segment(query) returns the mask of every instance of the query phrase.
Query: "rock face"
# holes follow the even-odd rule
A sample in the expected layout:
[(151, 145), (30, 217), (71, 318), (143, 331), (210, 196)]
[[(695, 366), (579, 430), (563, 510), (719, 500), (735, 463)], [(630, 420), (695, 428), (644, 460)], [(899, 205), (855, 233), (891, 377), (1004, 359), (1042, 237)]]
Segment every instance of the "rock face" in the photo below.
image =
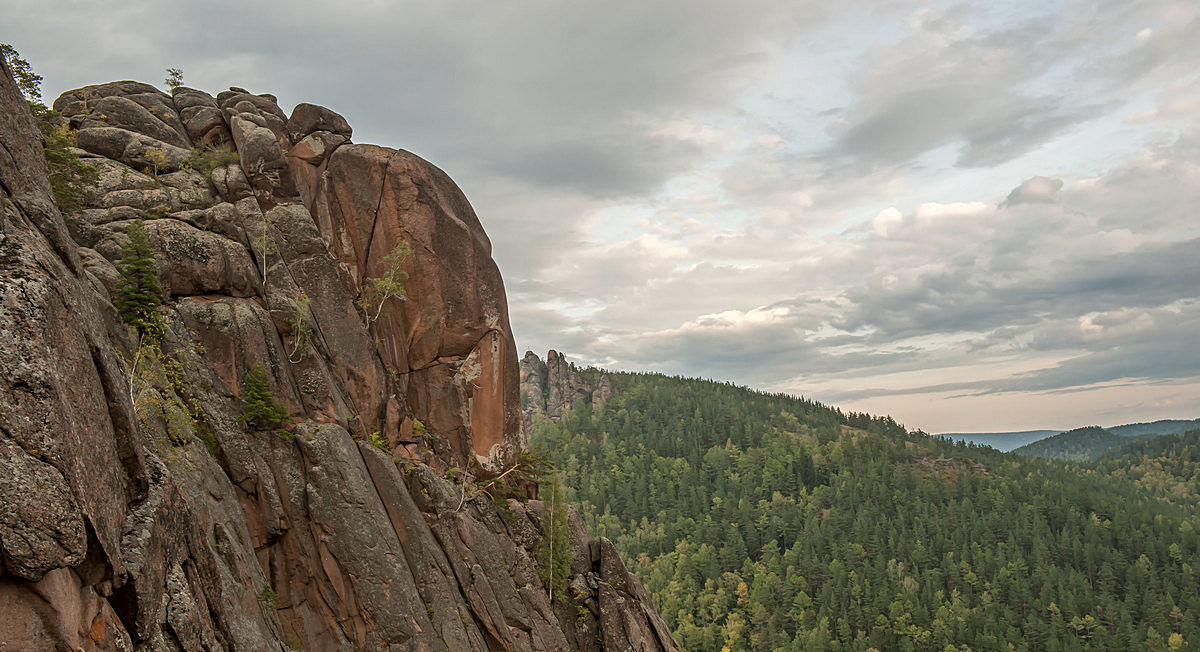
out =
[(527, 351), (520, 363), (520, 389), (523, 412), (524, 428), (529, 431), (534, 414), (543, 413), (552, 421), (558, 421), (566, 411), (581, 401), (589, 405), (605, 403), (612, 395), (611, 381), (607, 375), (602, 373), (588, 382), (563, 355), (551, 348), (544, 363), (533, 351)]
[[(0, 79), (0, 367), (0, 564), (0, 650), (449, 650), (678, 649), (641, 588), (604, 539), (592, 541), (573, 516), (571, 595), (551, 602), (537, 575), (541, 503), (509, 501), (502, 510), (477, 483), (511, 468), (525, 444), (520, 420), (518, 367), (502, 284), (480, 221), (447, 175), (409, 152), (349, 143), (351, 127), (334, 111), (304, 103), (288, 117), (271, 97), (233, 88), (216, 96), (182, 86), (169, 95), (143, 83), (117, 82), (71, 90), (54, 102), (100, 179), (81, 212), (63, 216), (53, 202), (36, 127), (6, 69)], [(159, 347), (150, 346), (118, 318), (113, 299), (128, 225), (143, 218), (160, 277), (166, 334)], [(290, 415), (278, 428), (255, 429), (242, 421), (247, 372), (264, 369), (270, 391)], [(406, 271), (406, 298), (388, 298), (376, 320), (357, 302), (366, 284), (390, 271)], [(387, 255), (403, 242), (413, 254), (389, 271)]]

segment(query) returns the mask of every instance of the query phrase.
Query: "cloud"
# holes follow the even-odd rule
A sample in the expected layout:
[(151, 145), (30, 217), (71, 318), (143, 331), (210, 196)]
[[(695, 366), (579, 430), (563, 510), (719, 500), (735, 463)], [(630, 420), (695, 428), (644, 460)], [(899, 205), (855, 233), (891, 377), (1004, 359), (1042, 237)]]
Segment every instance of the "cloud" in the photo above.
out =
[(1063, 186), (1063, 180), (1039, 176), (1035, 176), (1028, 179), (1012, 190), (1004, 201), (1000, 204), (1001, 208), (1013, 206), (1024, 203), (1053, 203), (1058, 200), (1058, 194)]
[(1100, 105), (1068, 101), (1062, 91), (1034, 83), (1069, 54), (1048, 37), (1053, 24), (1038, 17), (1023, 17), (1011, 22), (982, 26), (961, 7), (944, 12), (923, 10), (910, 17), (911, 29), (899, 40), (878, 45), (867, 55), (871, 63), (860, 72), (854, 84), (858, 101), (831, 129), (836, 142), (832, 154), (853, 158), (866, 167), (907, 162), (939, 148), (950, 146), (956, 149), (958, 166), (984, 166), (1004, 162), (1025, 153), (1084, 120), (1092, 119), (1105, 109)]
[[(322, 102), (346, 114), (362, 139), (409, 148), (455, 171), (518, 179), (547, 188), (568, 188), (597, 197), (649, 192), (704, 153), (703, 138), (661, 128), (660, 118), (708, 108), (728, 108), (731, 98), (779, 65), (779, 42), (823, 21), (821, 3), (766, 0), (733, 5), (715, 0), (609, 4), (574, 3), (482, 4), (455, 1), (434, 3), (353, 3), (332, 12), (317, 2), (263, 2), (251, 7), (226, 0), (202, 5), (169, 5), (147, 2), (102, 2), (93, 11), (48, 12), (36, 2), (18, 2), (5, 13), (19, 17), (28, 37), (53, 48), (59, 58), (75, 62), (69, 83), (106, 81), (92, 54), (101, 52), (148, 81), (160, 81), (165, 65), (183, 66), (188, 83), (215, 90), (234, 83), (289, 100)], [(82, 38), (58, 38), (66, 30)]]
[(47, 79), (47, 97), (71, 87), (119, 78), (161, 81), (166, 66), (183, 67), (188, 84), (216, 91), (230, 83), (277, 94), (285, 108), (301, 100), (323, 104), (347, 115), (358, 141), (405, 147), (441, 166), (461, 185), (486, 226), (508, 290), (514, 331), (522, 348), (565, 350), (580, 362), (716, 377), (866, 406), (922, 405), (922, 414), (943, 415), (936, 403), (985, 406), (1001, 417), (1000, 397), (1030, 399), (1043, 393), (1135, 384), (1141, 404), (1169, 396), (1154, 388), (1200, 374), (1194, 354), (1195, 288), (1200, 286), (1200, 118), (1199, 4), (1169, 0), (1083, 0), (1066, 11), (1058, 4), (996, 7), (975, 2), (920, 10), (907, 3), (675, 0), (658, 3), (350, 3), (333, 11), (312, 0), (181, 4), (104, 0), (53, 13), (34, 0), (12, 0), (4, 11), (18, 48)]

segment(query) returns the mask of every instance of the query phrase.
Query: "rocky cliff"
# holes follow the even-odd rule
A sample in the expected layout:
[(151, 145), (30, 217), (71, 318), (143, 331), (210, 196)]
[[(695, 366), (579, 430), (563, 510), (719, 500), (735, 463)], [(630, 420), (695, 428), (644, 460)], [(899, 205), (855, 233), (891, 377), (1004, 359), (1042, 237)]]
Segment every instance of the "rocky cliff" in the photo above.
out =
[(612, 394), (611, 382), (606, 374), (600, 373), (592, 381), (585, 380), (564, 355), (551, 348), (544, 363), (533, 351), (527, 351), (520, 363), (520, 388), (524, 425), (527, 432), (531, 426), (533, 415), (544, 412), (551, 421), (556, 421), (562, 417), (563, 412), (581, 401), (586, 404), (599, 404), (608, 400)]
[[(109, 83), (66, 92), (53, 104), (100, 178), (79, 212), (65, 215), (55, 206), (37, 128), (6, 69), (0, 77), (0, 365), (0, 602), (0, 650), (452, 650), (677, 649), (641, 587), (606, 540), (592, 540), (572, 516), (570, 595), (551, 601), (537, 573), (542, 503), (494, 500), (486, 482), (520, 465), (523, 440), (518, 392), (519, 374), (502, 282), (481, 224), (461, 192), (443, 172), (409, 152), (351, 143), (351, 127), (334, 111), (304, 103), (287, 115), (272, 96), (233, 88), (215, 96), (182, 86), (169, 95), (137, 81)], [(153, 347), (120, 319), (113, 303), (130, 222), (141, 219), (155, 253), (166, 333)], [(267, 387), (289, 416), (277, 427), (253, 427), (242, 418), (252, 368), (266, 371)], [(405, 280), (406, 296), (363, 305), (369, 284), (387, 275)]]

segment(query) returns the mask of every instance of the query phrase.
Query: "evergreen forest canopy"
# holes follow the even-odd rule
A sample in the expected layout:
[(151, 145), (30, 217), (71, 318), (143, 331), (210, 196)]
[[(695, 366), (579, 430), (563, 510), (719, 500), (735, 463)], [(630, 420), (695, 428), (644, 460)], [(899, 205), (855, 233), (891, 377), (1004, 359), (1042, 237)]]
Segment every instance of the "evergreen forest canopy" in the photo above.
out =
[(1131, 454), (1084, 465), (1029, 458), (907, 431), (892, 419), (839, 411), (808, 400), (758, 392), (728, 384), (651, 374), (609, 373), (615, 396), (600, 406), (579, 403), (556, 423), (536, 417), (531, 440), (550, 454), (590, 530), (611, 538), (633, 572), (641, 578), (680, 643), (688, 650), (751, 650), (1182, 649), (1200, 636), (1200, 588), (1195, 569), (1200, 552), (1200, 431), (1166, 441), (1137, 442)]
[(1107, 451), (1118, 448), (1129, 442), (1130, 438), (1123, 437), (1098, 426), (1090, 426), (1069, 431), (1014, 449), (1012, 452), (1025, 456), (1074, 461), (1083, 461), (1096, 458)]
[(1139, 423), (1107, 428), (1092, 426), (1066, 431), (1013, 449), (1012, 452), (1031, 457), (1076, 461), (1094, 460), (1104, 456), (1112, 457), (1116, 451), (1129, 444), (1170, 435), (1179, 435), (1200, 428), (1200, 420), (1163, 420), (1150, 423)]

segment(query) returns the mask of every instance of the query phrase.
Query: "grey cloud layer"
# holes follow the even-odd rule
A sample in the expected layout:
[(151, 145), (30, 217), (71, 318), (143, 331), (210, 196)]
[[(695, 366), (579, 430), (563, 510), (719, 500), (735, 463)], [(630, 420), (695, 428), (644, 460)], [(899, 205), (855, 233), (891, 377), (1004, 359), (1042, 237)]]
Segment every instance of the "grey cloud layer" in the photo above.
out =
[(47, 79), (47, 92), (117, 78), (161, 79), (165, 66), (183, 67), (188, 84), (215, 90), (229, 83), (278, 94), (283, 104), (313, 100), (345, 113), (359, 140), (409, 148), (445, 169), (463, 186), (487, 227), (508, 286), (514, 330), (522, 347), (565, 350), (583, 362), (715, 377), (805, 393), (830, 401), (934, 391), (968, 394), (1065, 391), (1100, 383), (1155, 383), (1200, 376), (1194, 340), (1200, 269), (1200, 6), (1184, 0), (1050, 2), (1030, 5), (794, 2), (790, 0), (575, 3), (386, 2), (329, 4), (312, 1), (173, 3), (103, 0), (58, 11), (31, 0), (11, 0), (4, 11), (16, 46)]

